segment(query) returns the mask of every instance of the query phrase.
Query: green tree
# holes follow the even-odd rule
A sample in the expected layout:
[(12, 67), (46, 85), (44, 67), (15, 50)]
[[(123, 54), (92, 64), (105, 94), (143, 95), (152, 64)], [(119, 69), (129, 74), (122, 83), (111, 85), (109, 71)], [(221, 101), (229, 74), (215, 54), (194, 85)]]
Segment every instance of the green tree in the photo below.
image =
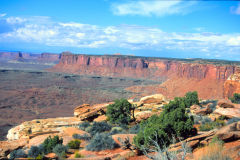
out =
[(131, 117), (134, 117), (134, 106), (125, 99), (121, 99), (119, 100), (115, 100), (115, 103), (113, 104), (108, 105), (107, 109), (107, 113), (106, 114), (110, 122), (113, 123), (122, 125), (123, 124), (129, 124), (130, 120), (131, 122)]
[(228, 98), (230, 99), (232, 103), (235, 103), (240, 104), (240, 93), (238, 94), (239, 93), (234, 93), (233, 97)]
[(185, 100), (185, 105), (188, 107), (192, 106), (194, 104), (199, 104), (198, 93), (195, 91), (191, 92), (188, 92), (186, 93), (184, 98)]
[(46, 154), (52, 152), (53, 148), (58, 144), (62, 144), (63, 143), (63, 139), (60, 139), (59, 136), (54, 136), (53, 138), (49, 136), (48, 138), (44, 140), (43, 145), (45, 155)]
[(194, 127), (193, 129), (194, 120), (193, 122), (193, 117), (189, 117), (187, 113), (186, 114), (186, 109), (185, 98), (176, 98), (164, 107), (164, 110), (159, 116), (155, 115), (149, 118), (148, 120), (141, 122), (140, 126), (140, 130), (138, 134), (134, 138), (134, 142), (137, 147), (141, 149), (142, 146), (146, 147), (153, 146), (152, 142), (155, 141), (162, 147), (167, 147), (171, 142), (173, 137), (180, 138), (186, 138), (193, 134)]

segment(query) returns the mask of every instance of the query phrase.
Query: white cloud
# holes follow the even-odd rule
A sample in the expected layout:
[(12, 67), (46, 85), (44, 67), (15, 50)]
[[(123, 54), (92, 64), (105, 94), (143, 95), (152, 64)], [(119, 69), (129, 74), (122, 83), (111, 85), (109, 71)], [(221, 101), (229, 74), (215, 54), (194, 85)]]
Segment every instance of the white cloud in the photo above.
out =
[(237, 7), (233, 6), (230, 8), (230, 10), (232, 14), (240, 15), (240, 2)]
[(184, 14), (188, 12), (189, 12), (190, 7), (192, 7), (195, 3), (196, 5), (196, 1), (184, 1), (180, 0), (170, 1), (148, 0), (150, 1), (145, 0), (141, 0), (139, 1), (131, 1), (124, 3), (114, 3), (112, 6), (112, 12), (116, 15), (133, 15), (150, 16), (154, 15), (156, 16), (160, 16), (176, 14)]
[(25, 18), (15, 17), (10, 17), (6, 19), (7, 23), (12, 24), (16, 24), (25, 22), (27, 20)]
[(110, 47), (123, 48), (133, 50), (137, 50), (141, 49), (148, 50), (179, 50), (191, 52), (196, 51), (202, 52), (205, 55), (211, 54), (226, 56), (226, 54), (236, 55), (240, 53), (240, 33), (228, 34), (219, 34), (207, 32), (185, 33), (165, 32), (158, 28), (132, 25), (125, 25), (101, 27), (96, 25), (84, 24), (74, 22), (68, 23), (56, 22), (46, 17), (30, 17), (28, 18), (12, 17), (5, 20), (10, 24), (8, 25), (14, 26), (13, 30), (11, 31), (0, 34), (0, 42), (21, 42), (42, 44), (47, 46), (64, 47), (93, 48)]
[(7, 15), (6, 13), (2, 13), (1, 15), (0, 13), (0, 17), (3, 17)]
[(240, 46), (240, 36), (236, 37), (234, 37), (230, 38), (227, 42), (230, 46)]

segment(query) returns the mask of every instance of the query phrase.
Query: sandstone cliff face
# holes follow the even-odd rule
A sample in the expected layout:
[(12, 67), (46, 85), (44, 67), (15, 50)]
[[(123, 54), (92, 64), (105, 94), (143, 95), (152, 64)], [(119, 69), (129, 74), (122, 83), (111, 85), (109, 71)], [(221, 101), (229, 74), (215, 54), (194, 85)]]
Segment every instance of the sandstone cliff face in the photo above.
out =
[(168, 76), (174, 74), (180, 77), (189, 78), (193, 78), (201, 80), (207, 78), (219, 80), (226, 80), (235, 70), (235, 66), (228, 65), (222, 66), (218, 66), (211, 64), (186, 63), (179, 61), (154, 58), (135, 57), (117, 56), (100, 56), (80, 55), (66, 54), (62, 54), (59, 64), (58, 64), (51, 69), (53, 71), (59, 71), (75, 73), (82, 74), (94, 75), (109, 76), (123, 77), (144, 78), (157, 79), (162, 76)]
[(60, 59), (61, 55), (60, 54), (44, 53), (38, 54), (34, 54), (22, 52), (0, 52), (0, 60), (25, 60), (37, 62), (41, 62), (46, 63), (51, 62), (58, 63)]
[(235, 74), (234, 74), (230, 76), (229, 77), (225, 82), (224, 85), (224, 96), (225, 98), (232, 97), (234, 93), (240, 93), (240, 69), (237, 69)]
[[(166, 84), (162, 86), (154, 87), (154, 90), (159, 90), (154, 93), (162, 93), (168, 97), (171, 98), (175, 96), (183, 96), (179, 93), (185, 94), (185, 92), (194, 90), (198, 91), (201, 98), (222, 98), (224, 90), (223, 85), (226, 79), (231, 75), (235, 73), (237, 66), (233, 65), (216, 65), (213, 63), (208, 63), (190, 62), (156, 58), (137, 57), (125, 56), (98, 56), (82, 55), (66, 54), (62, 54), (61, 57), (60, 62), (49, 70), (52, 71), (65, 72), (78, 74), (95, 75), (103, 76), (120, 77), (142, 78), (162, 81), (166, 81)], [(187, 80), (187, 84), (182, 83)], [(209, 95), (209, 92), (214, 92), (214, 93)], [(180, 89), (180, 91), (178, 92), (175, 91)], [(145, 94), (145, 95), (150, 94), (154, 92)], [(172, 87), (171, 91), (168, 90)]]

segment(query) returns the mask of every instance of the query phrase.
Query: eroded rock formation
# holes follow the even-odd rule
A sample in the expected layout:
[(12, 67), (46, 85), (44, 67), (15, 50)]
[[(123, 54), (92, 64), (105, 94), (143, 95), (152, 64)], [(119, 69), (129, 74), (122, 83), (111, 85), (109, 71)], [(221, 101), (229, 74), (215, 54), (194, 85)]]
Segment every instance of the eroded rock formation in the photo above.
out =
[(69, 54), (62, 54), (61, 58), (59, 63), (49, 70), (54, 71), (89, 75), (93, 75), (117, 77), (121, 77), (142, 78), (156, 80), (164, 83), (161, 85), (155, 86), (151, 89), (148, 85), (147, 88), (141, 88), (143, 86), (135, 86), (128, 89), (134, 92), (140, 87), (141, 92), (146, 93), (142, 95), (147, 95), (155, 93), (162, 93), (168, 97), (168, 98), (172, 98), (176, 96), (182, 96), (181, 93), (185, 94), (188, 91), (198, 91), (200, 97), (205, 99), (214, 98), (223, 98), (224, 94), (223, 95), (224, 90), (223, 85), (225, 81), (230, 76), (236, 72), (237, 68), (237, 64), (221, 64), (216, 62), (204, 61), (191, 61), (183, 60), (152, 58), (142, 57), (126, 56), (122, 56), (116, 55), (112, 56), (100, 55), (102, 56), (84, 55), (76, 55), (67, 53)]

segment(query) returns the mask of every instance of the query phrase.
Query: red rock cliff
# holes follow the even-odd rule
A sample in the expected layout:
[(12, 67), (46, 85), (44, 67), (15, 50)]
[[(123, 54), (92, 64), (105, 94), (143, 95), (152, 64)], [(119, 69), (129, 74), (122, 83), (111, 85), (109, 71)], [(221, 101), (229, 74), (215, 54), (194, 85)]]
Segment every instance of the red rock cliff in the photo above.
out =
[[(174, 60), (155, 58), (138, 57), (124, 56), (108, 56), (104, 55), (100, 56), (84, 55), (62, 54), (59, 63), (49, 70), (54, 71), (90, 75), (108, 76), (117, 77), (121, 77), (142, 78), (156, 80), (167, 81), (160, 85), (152, 88), (151, 91), (155, 90), (158, 93), (162, 93), (171, 98), (175, 96), (183, 96), (185, 92), (189, 91), (198, 90), (200, 98), (222, 98), (224, 95), (224, 88), (223, 86), (226, 79), (231, 75), (235, 73), (236, 67), (235, 65), (218, 65), (208, 62), (201, 63), (194, 61)], [(132, 91), (136, 91), (136, 87), (129, 89)], [(146, 87), (139, 90), (149, 90)]]
[(205, 79), (226, 80), (235, 70), (235, 66), (226, 65), (224, 66), (218, 66), (211, 64), (186, 63), (181, 61), (151, 58), (122, 56), (98, 56), (80, 55), (66, 54), (62, 54), (61, 58), (59, 63), (50, 70), (55, 71), (60, 71), (74, 73), (92, 75), (111, 76), (122, 77), (145, 78), (155, 79), (161, 76), (166, 76), (175, 75), (179, 77), (194, 78), (200, 80)]

